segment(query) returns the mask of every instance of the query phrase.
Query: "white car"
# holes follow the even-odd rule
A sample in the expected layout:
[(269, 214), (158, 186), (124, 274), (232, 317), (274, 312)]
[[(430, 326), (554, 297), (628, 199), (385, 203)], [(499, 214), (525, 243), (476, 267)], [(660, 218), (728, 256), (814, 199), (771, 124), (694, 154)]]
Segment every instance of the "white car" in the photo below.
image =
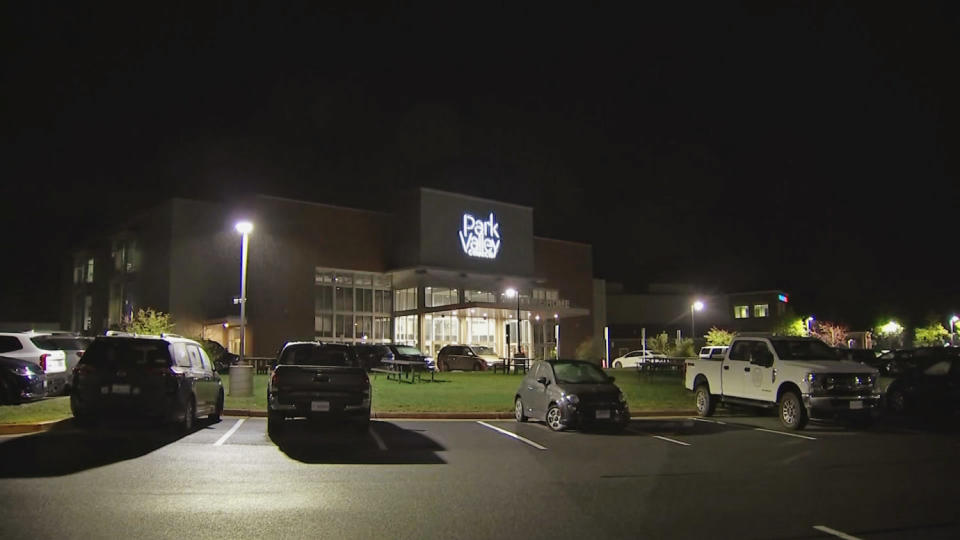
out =
[(661, 353), (649, 350), (635, 350), (613, 360), (611, 366), (618, 369), (621, 368), (638, 367), (640, 365), (651, 363), (661, 363), (667, 360), (667, 357)]
[(699, 359), (714, 359), (721, 360), (729, 348), (729, 346), (705, 346), (700, 349), (699, 354)]
[(10, 332), (0, 333), (0, 355), (7, 357), (28, 361), (41, 367), (46, 375), (45, 391), (48, 395), (61, 393), (65, 389), (68, 379), (66, 356), (64, 350), (55, 350), (44, 348), (50, 346), (48, 339), (50, 332), (41, 332), (29, 331), (27, 332)]

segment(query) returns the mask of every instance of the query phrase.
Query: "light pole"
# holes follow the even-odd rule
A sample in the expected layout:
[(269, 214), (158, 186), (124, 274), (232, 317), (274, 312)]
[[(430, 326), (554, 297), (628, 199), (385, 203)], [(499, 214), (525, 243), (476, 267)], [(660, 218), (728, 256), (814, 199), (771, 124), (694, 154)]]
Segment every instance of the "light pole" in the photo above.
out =
[(514, 355), (514, 359), (521, 351), (521, 347), (522, 343), (521, 336), (520, 304), (520, 299), (519, 292), (513, 288), (509, 288), (505, 291), (505, 295), (509, 298), (517, 297), (517, 354)]
[(957, 315), (953, 315), (950, 319), (950, 331), (951, 345), (955, 345), (955, 328), (956, 324), (960, 319)]
[(241, 263), (241, 283), (240, 306), (240, 337), (239, 364), (244, 365), (245, 347), (245, 331), (246, 319), (245, 315), (246, 295), (246, 285), (248, 250), (248, 240), (249, 234), (253, 229), (253, 224), (248, 221), (241, 221), (235, 224), (235, 228), (242, 236)]
[(695, 312), (703, 310), (704, 306), (703, 302), (697, 299), (691, 306), (691, 339), (695, 340)]

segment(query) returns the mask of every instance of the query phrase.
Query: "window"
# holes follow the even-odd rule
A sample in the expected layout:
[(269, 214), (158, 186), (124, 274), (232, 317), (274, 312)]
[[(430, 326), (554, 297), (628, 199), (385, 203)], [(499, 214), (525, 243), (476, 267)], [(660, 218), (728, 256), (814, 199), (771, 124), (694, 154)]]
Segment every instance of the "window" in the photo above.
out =
[(749, 310), (749, 306), (745, 305), (734, 306), (734, 317), (738, 319), (749, 318), (750, 314)]
[(465, 302), (483, 302), (492, 303), (496, 302), (496, 296), (491, 292), (486, 291), (464, 290), (464, 298)]
[(89, 258), (87, 262), (86, 277), (86, 283), (93, 283), (94, 279), (94, 258)]
[(354, 315), (336, 315), (335, 336), (333, 337), (342, 338), (354, 338)]
[(728, 358), (731, 360), (744, 361), (748, 361), (752, 342), (748, 341), (738, 341), (733, 347)]
[(333, 315), (327, 314), (323, 314), (315, 316), (315, 329), (316, 335), (323, 337), (332, 337), (333, 331)]
[(395, 330), (394, 336), (395, 342), (416, 346), (418, 339), (418, 317), (415, 315), (408, 315), (410, 316), (396, 317), (394, 326)]
[(315, 270), (315, 337), (351, 342), (377, 338), (388, 342), (391, 334), (389, 316), (392, 306), (392, 293), (389, 289), (391, 281), (389, 276), (370, 273), (344, 273), (318, 267)]
[(534, 303), (539, 304), (554, 305), (559, 299), (559, 292), (555, 289), (539, 289), (539, 288), (532, 291)]
[(336, 287), (336, 310), (339, 312), (354, 311), (354, 302), (353, 293), (354, 289), (351, 287)]
[(22, 349), (22, 346), (18, 338), (14, 336), (0, 336), (0, 353), (10, 352)]
[(333, 288), (329, 286), (321, 286), (317, 288), (315, 299), (315, 307), (317, 311), (333, 311)]
[(765, 317), (769, 316), (769, 308), (768, 304), (757, 304), (753, 306), (754, 313), (754, 317), (759, 318)]
[(438, 287), (425, 287), (425, 307), (434, 307), (454, 304), (458, 303), (458, 290), (454, 289)]
[(82, 264), (78, 264), (78, 265), (74, 267), (73, 280), (74, 284), (80, 284), (83, 280), (83, 276), (84, 268)]
[(394, 291), (395, 299), (394, 311), (402, 311), (416, 309), (417, 307), (417, 288), (408, 288)]
[(369, 312), (373, 312), (373, 291), (370, 289), (359, 289), (357, 292), (357, 311)]
[(374, 311), (378, 313), (388, 313), (392, 312), (392, 299), (391, 292), (386, 290), (374, 290)]
[(200, 355), (197, 347), (193, 345), (187, 345), (187, 351), (190, 359), (190, 363), (193, 369), (205, 369)]
[(173, 348), (176, 365), (182, 367), (190, 367), (190, 358), (186, 349), (186, 344), (182, 343), (173, 343)]
[(373, 316), (358, 316), (357, 318), (358, 329), (356, 337), (363, 339), (369, 339), (373, 338)]
[(88, 331), (92, 328), (92, 306), (93, 300), (91, 295), (86, 295), (84, 301), (84, 305), (83, 326), (83, 330)]

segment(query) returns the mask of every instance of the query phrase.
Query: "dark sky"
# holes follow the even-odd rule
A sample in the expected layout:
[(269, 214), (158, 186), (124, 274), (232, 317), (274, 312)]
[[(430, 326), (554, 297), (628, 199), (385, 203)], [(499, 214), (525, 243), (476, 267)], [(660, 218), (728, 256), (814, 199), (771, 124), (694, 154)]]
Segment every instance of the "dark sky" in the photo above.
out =
[(494, 9), (487, 2), (362, 8), (314, 2), (296, 8), (283, 3), (129, 3), (100, 9), (75, 3), (7, 2), (0, 16), (4, 262), (1, 320), (56, 319), (59, 272), (72, 243), (170, 195), (215, 199), (225, 193), (256, 192), (362, 207), (390, 210), (394, 188), (422, 185), (534, 206), (537, 234), (593, 243), (597, 275), (640, 290), (650, 282), (695, 282), (705, 291), (781, 288), (791, 291), (795, 309), (860, 327), (890, 315), (916, 320), (958, 311), (957, 233), (960, 10), (957, 3), (717, 2), (649, 2), (626, 10), (548, 3)]

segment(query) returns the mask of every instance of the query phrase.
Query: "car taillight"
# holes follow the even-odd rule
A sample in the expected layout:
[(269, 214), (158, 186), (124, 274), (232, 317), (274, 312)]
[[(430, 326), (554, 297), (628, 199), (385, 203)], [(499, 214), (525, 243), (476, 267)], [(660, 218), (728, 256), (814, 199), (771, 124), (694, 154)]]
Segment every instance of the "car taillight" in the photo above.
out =
[(51, 355), (47, 354), (41, 354), (40, 357), (39, 364), (42, 370), (45, 372), (47, 368), (47, 358)]

